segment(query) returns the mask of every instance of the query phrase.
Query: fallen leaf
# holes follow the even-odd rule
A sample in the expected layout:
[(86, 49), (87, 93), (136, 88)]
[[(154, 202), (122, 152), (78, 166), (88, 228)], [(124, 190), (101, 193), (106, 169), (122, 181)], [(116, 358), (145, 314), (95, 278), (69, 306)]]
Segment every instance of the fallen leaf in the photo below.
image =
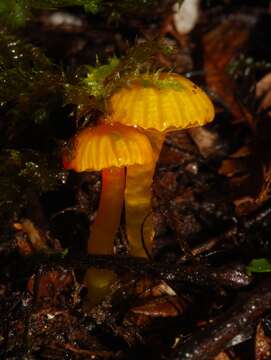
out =
[(48, 249), (46, 242), (46, 240), (43, 235), (35, 225), (32, 221), (26, 218), (27, 219), (23, 219), (18, 223), (14, 223), (13, 225), (16, 231), (17, 229), (16, 239), (16, 243), (19, 251), (24, 255), (28, 255), (34, 251), (40, 251)]
[[(256, 97), (260, 100), (259, 110), (265, 110), (271, 107), (271, 73), (267, 73), (256, 85), (255, 93)], [(271, 115), (271, 111), (267, 114)]]
[[(56, 306), (60, 305), (65, 307), (65, 305), (74, 305), (79, 302), (80, 298), (80, 292), (81, 286), (77, 282), (74, 275), (73, 271), (59, 268), (59, 270), (44, 271), (40, 276), (34, 275), (28, 280), (27, 289), (32, 296), (35, 296), (36, 301), (41, 307)], [(67, 299), (69, 299), (68, 304)]]
[(234, 95), (235, 91), (235, 84), (227, 72), (227, 68), (232, 60), (245, 46), (251, 30), (254, 25), (254, 22), (249, 20), (241, 14), (236, 13), (227, 18), (223, 18), (221, 23), (216, 27), (207, 33), (203, 38), (204, 60), (204, 66), (206, 77), (206, 82), (209, 88), (215, 95), (219, 97), (238, 121), (244, 118), (245, 109), (238, 103)]
[(213, 360), (230, 360), (230, 358), (225, 352), (221, 352), (220, 354), (216, 356)]
[(136, 314), (142, 314), (151, 317), (173, 317), (181, 315), (184, 313), (186, 307), (184, 302), (178, 301), (180, 300), (176, 297), (162, 297), (155, 299), (141, 306), (134, 307), (130, 310)]
[(271, 356), (271, 338), (265, 335), (262, 322), (260, 322), (257, 327), (256, 335), (255, 340), (255, 359), (258, 360), (270, 360)]

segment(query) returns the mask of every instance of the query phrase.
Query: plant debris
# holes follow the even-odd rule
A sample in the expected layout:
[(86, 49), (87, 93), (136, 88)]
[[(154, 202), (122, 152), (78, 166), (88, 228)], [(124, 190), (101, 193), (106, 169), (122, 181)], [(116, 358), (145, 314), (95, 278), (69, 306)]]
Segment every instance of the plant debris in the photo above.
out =
[[(0, 240), (0, 358), (10, 360), (106, 359), (127, 360), (144, 359), (199, 360), (268, 360), (271, 356), (271, 277), (271, 197), (271, 129), (270, 120), (271, 95), (270, 6), (264, 1), (221, 0), (217, 1), (195, 1), (192, 16), (181, 12), (183, 1), (131, 0), (116, 1), (102, 0), (19, 0), (3, 0), (0, 5)], [(191, 79), (208, 93), (214, 103), (216, 112), (215, 121), (205, 126), (167, 134), (156, 168), (152, 186), (152, 212), (155, 234), (148, 258), (133, 257), (129, 253), (124, 211), (115, 239), (114, 253), (110, 255), (87, 254), (87, 242), (97, 211), (101, 189), (101, 172), (69, 172), (62, 167), (63, 148), (68, 149), (75, 134), (84, 127), (95, 127), (102, 117), (110, 116), (108, 101), (112, 94), (123, 86), (128, 87), (142, 76), (140, 86), (160, 91), (179, 90), (174, 81), (163, 82), (158, 78), (161, 72), (177, 72)], [(83, 276), (89, 267), (113, 272), (116, 276), (101, 301), (90, 307), (88, 290)], [(183, 30), (182, 16), (186, 17), (188, 27)]]

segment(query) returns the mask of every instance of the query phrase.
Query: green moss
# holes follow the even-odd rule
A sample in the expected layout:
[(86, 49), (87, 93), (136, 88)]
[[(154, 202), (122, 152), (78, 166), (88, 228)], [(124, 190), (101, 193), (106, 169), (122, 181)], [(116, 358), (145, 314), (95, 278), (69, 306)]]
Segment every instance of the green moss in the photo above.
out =
[(159, 74), (159, 72), (158, 72), (154, 74), (153, 75), (152, 77), (139, 79), (140, 82), (143, 87), (154, 87), (161, 90), (166, 89), (171, 89), (177, 91), (183, 91), (184, 89), (184, 87), (176, 80), (172, 78), (173, 79), (160, 79), (158, 78)]
[(87, 78), (83, 80), (83, 84), (88, 90), (90, 94), (96, 97), (99, 97), (106, 96), (105, 90), (106, 88), (105, 84), (105, 80), (110, 76), (119, 64), (119, 60), (115, 57), (114, 57), (110, 59), (109, 58), (108, 64), (103, 65), (99, 65), (99, 63), (98, 62), (96, 67), (88, 66), (87, 67), (88, 73)]
[(269, 259), (263, 258), (261, 259), (253, 259), (247, 267), (246, 269), (248, 273), (248, 274), (255, 273), (260, 273), (271, 272), (271, 263)]
[(102, 0), (28, 0), (28, 5), (36, 9), (52, 9), (63, 7), (76, 6), (80, 6), (84, 8), (86, 12), (92, 13), (94, 14), (100, 9), (102, 2)]
[(28, 206), (27, 190), (30, 189), (38, 194), (56, 189), (61, 184), (64, 174), (58, 163), (55, 154), (48, 155), (32, 150), (24, 150), (9, 149), (0, 151), (0, 234), (8, 223), (16, 214), (20, 216), (21, 211)]
[(2, 23), (16, 27), (21, 26), (25, 24), (27, 20), (31, 19), (34, 15), (33, 10), (40, 10), (44, 9), (49, 10), (56, 9), (61, 7), (78, 6), (83, 7), (86, 12), (95, 14), (101, 7), (102, 0), (0, 0), (0, 18), (2, 18)]
[(169, 88), (177, 90), (183, 90), (183, 87), (174, 79), (163, 80), (159, 79), (160, 68), (157, 68), (157, 64), (156, 56), (160, 53), (166, 55), (171, 54), (174, 49), (167, 46), (165, 46), (157, 41), (148, 41), (132, 47), (122, 59), (113, 58), (109, 60), (109, 63), (105, 65), (99, 65), (96, 67), (86, 67), (89, 71), (87, 78), (84, 81), (84, 83), (92, 95), (108, 97), (118, 88), (128, 85), (131, 80), (139, 80), (143, 86), (150, 87), (156, 87), (160, 89), (164, 89)]
[(5, 149), (0, 152), (0, 179), (1, 189), (0, 193), (2, 197), (5, 197), (9, 189), (3, 189), (3, 184), (5, 187), (5, 179), (7, 179), (20, 191), (29, 185), (34, 186), (38, 193), (54, 190), (59, 184), (60, 186), (62, 175), (61, 168), (55, 156), (51, 155), (41, 154), (40, 152), (28, 149), (28, 150)]
[(1, 0), (0, 3), (0, 18), (3, 20), (0, 22), (13, 26), (11, 27), (16, 27), (24, 25), (26, 21), (30, 16), (30, 12), (26, 1), (24, 0)]
[(4, 108), (6, 115), (10, 116), (10, 121), (14, 124), (20, 122), (22, 118), (28, 118), (28, 120), (40, 124), (45, 121), (52, 110), (52, 104), (60, 97), (64, 90), (64, 76), (61, 70), (54, 66), (41, 50), (27, 43), (3, 29), (0, 32), (0, 81), (1, 85), (0, 100), (0, 107)]
[(140, 12), (157, 8), (161, 5), (159, 0), (124, 0), (120, 1), (100, 0), (1, 0), (0, 5), (0, 15), (3, 23), (16, 27), (24, 25), (26, 21), (34, 17), (36, 10), (51, 10), (59, 8), (79, 6), (83, 8), (85, 12), (95, 14), (98, 12), (102, 12), (104, 16), (110, 19), (118, 19), (123, 15), (130, 13), (137, 14), (139, 10)]

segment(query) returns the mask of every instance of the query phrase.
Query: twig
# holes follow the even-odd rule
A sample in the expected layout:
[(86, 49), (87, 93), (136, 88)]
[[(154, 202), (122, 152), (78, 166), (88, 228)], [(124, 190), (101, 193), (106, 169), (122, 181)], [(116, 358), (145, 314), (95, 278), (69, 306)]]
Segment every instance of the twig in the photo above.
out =
[(119, 274), (124, 274), (128, 272), (138, 275), (147, 275), (156, 279), (160, 278), (172, 284), (176, 284), (180, 283), (205, 287), (210, 287), (214, 288), (221, 287), (237, 288), (246, 286), (250, 284), (252, 278), (245, 273), (244, 266), (236, 265), (221, 267), (213, 267), (201, 264), (197, 265), (180, 265), (177, 263), (172, 264), (150, 261), (146, 260), (148, 259), (123, 256), (95, 255), (81, 255), (76, 257), (68, 255), (63, 258), (58, 254), (49, 256), (44, 254), (32, 256), (22, 258), (22, 265), (26, 267), (26, 264), (31, 267), (33, 272), (35, 266), (39, 268), (41, 264), (52, 265), (61, 265), (68, 266), (79, 269), (83, 271), (92, 266), (99, 268), (109, 269)]
[(271, 308), (271, 275), (267, 275), (269, 276), (257, 286), (255, 288), (252, 292), (240, 296), (236, 305), (226, 313), (219, 321), (194, 335), (185, 343), (181, 343), (176, 349), (176, 350), (169, 360), (207, 360), (212, 359), (218, 354), (225, 349), (233, 338), (247, 330), (259, 320), (263, 316), (264, 312)]

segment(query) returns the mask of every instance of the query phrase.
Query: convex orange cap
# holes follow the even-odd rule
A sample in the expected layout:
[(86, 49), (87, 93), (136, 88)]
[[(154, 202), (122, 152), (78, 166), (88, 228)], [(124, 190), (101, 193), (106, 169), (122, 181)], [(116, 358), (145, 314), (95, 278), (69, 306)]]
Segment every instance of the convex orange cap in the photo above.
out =
[(205, 92), (192, 82), (184, 77), (173, 73), (159, 73), (161, 74), (144, 75), (132, 81), (124, 87), (115, 92), (110, 99), (110, 106), (111, 116), (110, 121), (120, 123), (131, 126), (138, 126), (144, 129), (154, 129), (162, 132), (204, 125), (213, 120), (215, 113), (213, 104)]
[(92, 128), (85, 128), (76, 135), (70, 154), (64, 156), (64, 166), (68, 169), (72, 169), (78, 172), (87, 171), (96, 171), (112, 167), (120, 167), (138, 164), (139, 165), (149, 163), (153, 160), (153, 154), (151, 145), (147, 137), (135, 128), (126, 126), (119, 124), (103, 124)]

